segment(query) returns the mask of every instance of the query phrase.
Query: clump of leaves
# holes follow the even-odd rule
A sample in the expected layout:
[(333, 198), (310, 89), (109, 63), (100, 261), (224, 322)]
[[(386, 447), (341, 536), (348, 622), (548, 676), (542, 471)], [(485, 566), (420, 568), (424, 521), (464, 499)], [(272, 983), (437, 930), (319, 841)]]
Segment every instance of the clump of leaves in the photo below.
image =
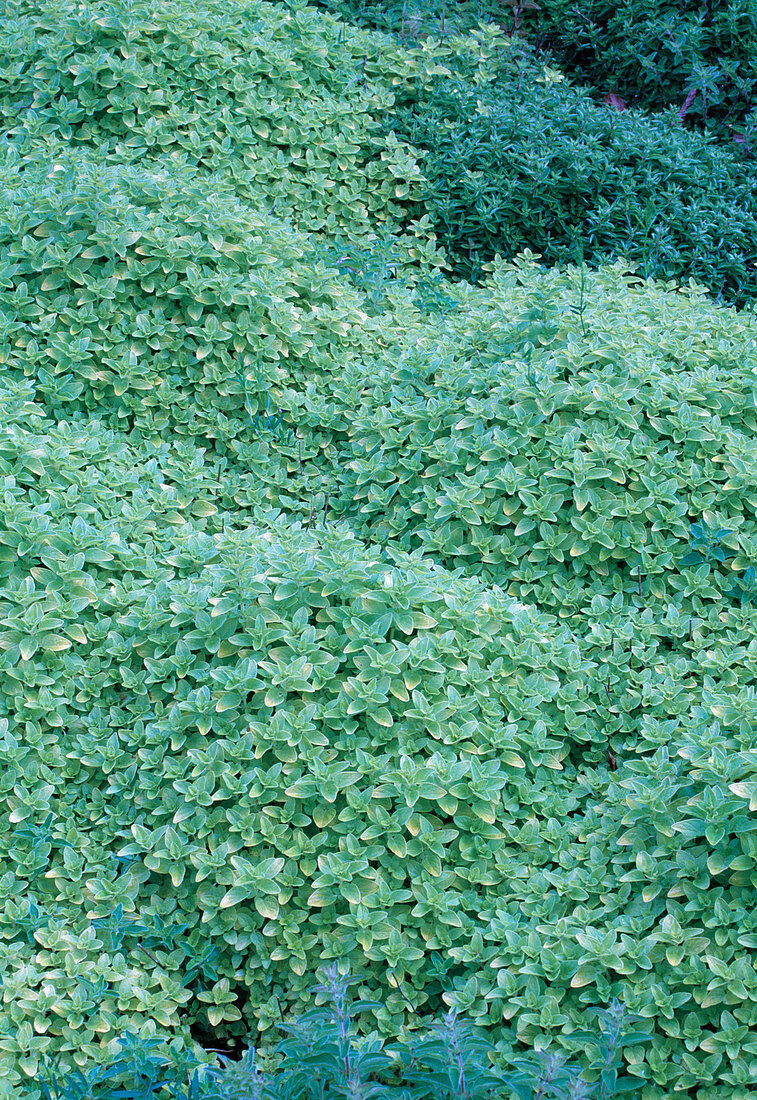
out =
[(326, 262), (335, 266), (340, 273), (347, 274), (351, 285), (365, 292), (367, 309), (372, 314), (382, 312), (387, 303), (387, 289), (390, 282), (396, 279), (398, 267), (402, 264), (403, 257), (396, 247), (396, 241), (386, 238), (377, 241), (365, 248), (348, 247), (335, 247), (321, 250), (320, 254)]
[[(167, 1052), (165, 1040), (141, 1037), (126, 1030), (118, 1040), (119, 1058), (109, 1065), (91, 1066), (85, 1075), (76, 1065), (67, 1071), (61, 1068), (59, 1058), (47, 1059), (46, 1071), (40, 1075), (40, 1084), (43, 1100), (157, 1100), (168, 1093), (172, 1100), (198, 1100), (197, 1074), (191, 1075), (197, 1060), (191, 1055), (183, 1057)], [(183, 1085), (186, 1078), (190, 1081), (188, 1093), (184, 1091)]]
[(450, 285), (444, 278), (439, 271), (432, 276), (420, 279), (416, 284), (414, 302), (424, 315), (436, 314), (443, 315), (455, 306), (455, 300), (449, 294)]
[(690, 533), (690, 540), (691, 550), (681, 557), (681, 566), (697, 566), (705, 564), (709, 567), (712, 563), (722, 564), (728, 559), (736, 556), (734, 551), (723, 547), (722, 543), (725, 538), (733, 534), (733, 530), (726, 528), (718, 528), (710, 529), (704, 516), (698, 523), (691, 524)]
[[(499, 304), (476, 324), (464, 309), (446, 315), (444, 336), (403, 351), (396, 366), (379, 375), (364, 371), (363, 406), (351, 420), (332, 506), (366, 534), (378, 524), (407, 551), (422, 548), (449, 567), (480, 574), (525, 602), (533, 600), (570, 621), (582, 634), (589, 602), (596, 596), (634, 601), (641, 609), (673, 601), (681, 615), (701, 613), (702, 600), (722, 602), (732, 571), (748, 568), (755, 531), (750, 503), (744, 498), (751, 466), (754, 323), (747, 318), (742, 367), (730, 349), (731, 332), (714, 309), (707, 355), (685, 347), (683, 333), (665, 336), (662, 317), (683, 319), (683, 303), (662, 307), (651, 335), (632, 335), (620, 316), (640, 305), (646, 292), (628, 278), (611, 290), (608, 275), (551, 271), (518, 288), (499, 267), (495, 292)], [(691, 324), (701, 324), (701, 310), (692, 306)], [(580, 340), (569, 314), (578, 310)], [(568, 587), (576, 598), (571, 610), (565, 602)], [(731, 566), (727, 574), (710, 564)], [(722, 359), (713, 342), (722, 341)]]
[(742, 608), (747, 604), (753, 602), (757, 596), (757, 570), (754, 565), (749, 565), (744, 571), (739, 581), (730, 592), (730, 595), (738, 600)]

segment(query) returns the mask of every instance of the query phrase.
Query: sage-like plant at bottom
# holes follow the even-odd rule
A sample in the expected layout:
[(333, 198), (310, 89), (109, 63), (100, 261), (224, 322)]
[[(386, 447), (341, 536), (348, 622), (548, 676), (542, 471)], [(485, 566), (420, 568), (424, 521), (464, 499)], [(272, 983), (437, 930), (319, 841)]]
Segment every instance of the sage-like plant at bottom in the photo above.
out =
[[(220, 1055), (221, 1068), (199, 1067), (193, 1056), (184, 1055), (180, 1066), (155, 1052), (156, 1039), (141, 1040), (128, 1033), (122, 1041), (123, 1057), (116, 1065), (97, 1068), (85, 1078), (78, 1070), (61, 1084), (53, 1076), (52, 1093), (45, 1082), (42, 1086), (46, 1100), (209, 1100), (504, 1100), (514, 1093), (522, 1100), (607, 1100), (620, 1094), (636, 1093), (642, 1083), (640, 1078), (621, 1074), (623, 1047), (647, 1041), (650, 1036), (624, 1032), (624, 1025), (634, 1020), (616, 1000), (608, 1010), (600, 1011), (601, 1033), (573, 1032), (573, 1037), (592, 1041), (598, 1050), (588, 1069), (599, 1078), (590, 1084), (562, 1055), (542, 1051), (530, 1058), (516, 1060), (508, 1072), (494, 1066), (495, 1047), (483, 1032), (451, 1010), (422, 1037), (387, 1051), (375, 1036), (359, 1041), (353, 1031), (354, 1014), (381, 1008), (378, 1002), (349, 1002), (348, 988), (361, 980), (340, 973), (337, 962), (325, 968), (325, 980), (312, 991), (328, 995), (328, 1003), (311, 1010), (292, 1023), (277, 1025), (286, 1035), (274, 1050), (280, 1064), (268, 1073), (260, 1068), (254, 1048), (250, 1048), (238, 1063)], [(115, 1088), (105, 1082), (129, 1078), (126, 1087)], [(189, 1080), (187, 1092), (178, 1083), (183, 1073)]]

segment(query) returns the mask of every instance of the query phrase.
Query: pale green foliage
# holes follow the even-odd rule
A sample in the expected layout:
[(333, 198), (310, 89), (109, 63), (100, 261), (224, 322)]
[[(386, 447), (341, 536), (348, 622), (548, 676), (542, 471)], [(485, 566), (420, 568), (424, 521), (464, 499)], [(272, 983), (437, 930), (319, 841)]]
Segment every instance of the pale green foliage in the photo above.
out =
[[(179, 3), (154, 18), (176, 21), (153, 40), (140, 7), (12, 13), (13, 50), (34, 52), (34, 68), (12, 71), (38, 105), (13, 119), (0, 170), (0, 329), (3, 509), (0, 515), (0, 974), (0, 1094), (36, 1099), (41, 1054), (92, 1066), (114, 1059), (123, 1029), (209, 1060), (195, 1039), (199, 1025), (242, 1040), (312, 1006), (309, 975), (332, 959), (349, 966), (376, 1009), (376, 1034), (402, 1043), (448, 1008), (487, 1028), (504, 1064), (534, 1046), (592, 1064), (586, 1010), (618, 998), (649, 1023), (651, 1050), (628, 1049), (629, 1074), (649, 1081), (643, 1100), (698, 1087), (704, 1100), (744, 1100), (752, 1072), (754, 973), (754, 618), (747, 571), (754, 558), (755, 317), (708, 303), (702, 290), (642, 283), (620, 267), (543, 272), (530, 256), (495, 263), (488, 287), (438, 287), (434, 239), (393, 222), (391, 167), (413, 154), (396, 146), (383, 162), (377, 205), (351, 240), (329, 185), (320, 205), (273, 166), (265, 179), (293, 196), (285, 218), (260, 202), (263, 184), (237, 175), (253, 147), (202, 167), (179, 151), (127, 156), (131, 124), (120, 98), (146, 93), (126, 61), (178, 50), (187, 74), (200, 132), (221, 118), (192, 42), (209, 54), (211, 28)], [(314, 74), (297, 110), (319, 112), (318, 88), (347, 97), (338, 23), (304, 9), (247, 2), (218, 26), (257, 18), (256, 41)], [(385, 47), (391, 79), (422, 79), (437, 53), (405, 55), (361, 32), (357, 57), (371, 45), (377, 99), (353, 105), (365, 133), (390, 92), (378, 77)], [(97, 93), (105, 68), (115, 73), (107, 102), (62, 126), (60, 79)], [(52, 68), (104, 30), (96, 73)], [(253, 39), (220, 47), (226, 94)], [(339, 170), (360, 189), (379, 165), (368, 159)], [(333, 214), (333, 237), (303, 231)], [(193, 131), (184, 115), (171, 131), (180, 145)], [(469, 47), (490, 56), (484, 32)]]
[[(209, 938), (221, 949), (220, 975), (210, 994), (210, 1023), (239, 1019), (228, 982), (247, 984), (260, 1027), (271, 1023), (269, 997), (295, 1006), (320, 958), (350, 959), (389, 994), (377, 1020), (390, 1030), (401, 1022), (406, 1000), (424, 1006), (427, 953), (469, 943), (479, 911), (508, 877), (506, 850), (484, 871), (505, 835), (503, 808), (519, 828), (521, 806), (536, 801), (553, 815), (571, 802), (570, 783), (553, 778), (568, 743), (548, 734), (542, 716), (565, 708), (560, 683), (549, 672), (537, 696), (532, 670), (557, 665), (582, 671), (568, 635), (550, 638), (540, 616), (470, 581), (404, 555), (384, 564), (339, 525), (305, 533), (271, 514), (232, 534), (232, 515), (207, 516), (208, 534), (181, 520), (181, 495), (158, 490), (177, 463), (117, 458), (113, 435), (57, 430), (42, 422), (47, 448), (19, 427), (13, 430), (16, 446), (49, 467), (28, 472), (26, 494), (6, 516), (2, 646), (6, 705), (20, 739), (8, 728), (3, 744), (11, 819), (4, 832), (10, 864), (4, 883), (9, 899), (29, 883), (41, 912), (69, 910), (65, 933), (43, 916), (26, 931), (44, 950), (12, 994), (50, 981), (57, 997), (71, 995), (79, 977), (111, 983), (112, 993), (87, 996), (80, 1009), (82, 1024), (111, 1030), (117, 1011), (172, 1027), (189, 996), (181, 982), (181, 954), (155, 947), (126, 964), (121, 941), (90, 926), (121, 904), (126, 936), (131, 919), (188, 918), (191, 958)], [(16, 954), (29, 903), (7, 901), (5, 963)], [(96, 442), (120, 488), (117, 495), (78, 457)], [(42, 812), (53, 814), (36, 840), (23, 832)], [(13, 564), (21, 538), (32, 570)], [(96, 1048), (79, 1032), (77, 1045), (92, 1057)], [(544, 728), (540, 745), (533, 744), (534, 722)], [(92, 780), (106, 769), (107, 791)]]
[(223, 177), (226, 191), (269, 210), (303, 230), (329, 235), (343, 234), (354, 240), (372, 236), (378, 226), (392, 231), (403, 217), (403, 204), (421, 175), (410, 153), (393, 138), (381, 138), (377, 115), (393, 106), (395, 86), (420, 81), (437, 69), (431, 50), (411, 57), (385, 37), (350, 28), (296, 0), (278, 5), (259, 0), (207, 0), (200, 8), (189, 0), (173, 0), (156, 6), (141, 0), (113, 4), (100, 0), (85, 5), (69, 0), (9, 0), (0, 16), (4, 55), (0, 75), (0, 100), (4, 108), (4, 132), (13, 143), (59, 143), (96, 151), (98, 158), (122, 164), (160, 165), (189, 178)]

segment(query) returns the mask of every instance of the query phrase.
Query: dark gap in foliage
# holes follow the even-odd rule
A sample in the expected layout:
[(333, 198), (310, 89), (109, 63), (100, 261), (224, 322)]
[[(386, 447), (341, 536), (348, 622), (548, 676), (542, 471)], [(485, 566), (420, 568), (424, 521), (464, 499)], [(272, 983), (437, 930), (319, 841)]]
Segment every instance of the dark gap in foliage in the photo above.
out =
[(190, 1037), (205, 1050), (214, 1053), (218, 1053), (232, 1060), (239, 1060), (250, 1044), (250, 1033), (240, 1031), (246, 1016), (246, 1010), (250, 1004), (249, 989), (242, 983), (231, 984), (231, 989), (235, 996), (233, 1004), (241, 1014), (241, 1020), (234, 1023), (215, 1026), (209, 1023), (205, 1007), (198, 1001), (190, 1001), (179, 1013), (180, 1018), (191, 1012), (193, 1016), (189, 1026)]

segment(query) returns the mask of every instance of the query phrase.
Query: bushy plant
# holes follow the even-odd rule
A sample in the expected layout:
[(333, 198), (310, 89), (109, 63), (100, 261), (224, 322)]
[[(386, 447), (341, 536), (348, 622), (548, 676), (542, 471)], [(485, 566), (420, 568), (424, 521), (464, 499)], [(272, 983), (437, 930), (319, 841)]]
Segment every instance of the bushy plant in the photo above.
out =
[(263, 0), (238, 0), (232, 5), (210, 0), (199, 6), (188, 0), (171, 0), (158, 8), (142, 0), (116, 5), (100, 0), (82, 6), (71, 0), (8, 0), (1, 15), (0, 101), (4, 134), (10, 142), (49, 145), (57, 140), (96, 153), (101, 161), (148, 166), (176, 173), (212, 192), (220, 186), (261, 213), (267, 211), (303, 230), (360, 241), (382, 229), (392, 233), (405, 219), (403, 199), (413, 191), (420, 174), (406, 150), (381, 138), (377, 116), (391, 107), (395, 89), (437, 70), (432, 56), (402, 52), (391, 40), (349, 27), (299, 1), (274, 5)]
[(574, 261), (577, 246), (591, 268), (623, 258), (636, 264), (644, 275), (660, 279), (695, 280), (726, 301), (742, 306), (757, 297), (757, 218), (752, 171), (740, 153), (716, 146), (711, 138), (682, 129), (675, 114), (647, 115), (635, 110), (620, 112), (594, 102), (586, 89), (571, 86), (560, 74), (536, 62), (532, 52), (505, 39), (500, 58), (480, 79), (471, 79), (473, 59), (464, 65), (455, 77), (429, 82), (413, 101), (400, 107), (386, 124), (422, 154), (421, 164), (426, 182), (416, 202), (430, 217), (456, 277), (476, 282), (496, 252), (509, 259), (525, 248), (538, 252), (549, 265)]
[[(683, 784), (678, 748), (717, 735), (712, 720), (739, 724), (749, 700), (754, 612), (729, 594), (752, 550), (748, 430), (755, 319), (706, 304), (702, 291), (639, 285), (620, 270), (586, 277), (583, 336), (571, 329), (571, 307), (579, 308), (579, 273), (546, 272), (526, 260), (497, 268), (488, 290), (456, 287), (442, 338), (407, 290), (395, 313), (365, 318), (381, 354), (332, 383), (335, 408), (359, 399), (363, 411), (330, 447), (328, 514), (295, 520), (271, 505), (271, 485), (247, 480), (245, 512), (235, 511), (221, 465), (186, 443), (130, 440), (96, 424), (55, 425), (29, 401), (34, 384), (20, 380), (4, 397), (3, 709), (12, 721), (3, 739), (8, 812), (3, 908), (7, 1075), (34, 1072), (41, 1051), (58, 1052), (66, 1065), (101, 1063), (118, 1028), (175, 1037), (180, 1051), (200, 1023), (240, 1039), (310, 1005), (305, 973), (329, 958), (343, 959), (362, 977), (362, 996), (382, 996), (375, 1024), (385, 1036), (437, 1012), (440, 1001), (495, 1031), (503, 1058), (551, 1039), (569, 1056), (587, 1004), (620, 998), (650, 1022), (650, 1053), (632, 1065), (662, 1086), (729, 1073), (738, 1089), (748, 1077), (750, 939), (742, 943), (752, 835), (727, 784), (752, 781), (742, 765), (725, 773), (716, 796)], [(484, 553), (488, 511), (468, 487), (446, 519), (456, 485), (488, 468), (487, 447), (508, 445), (503, 432), (526, 432), (492, 490), (492, 504), (518, 500), (508, 551), (498, 530)], [(723, 853), (710, 867), (698, 836), (686, 832), (670, 851), (647, 823), (666, 836), (714, 804), (724, 833)], [(555, 514), (582, 554), (548, 557), (550, 531), (526, 522), (561, 483), (571, 491)], [(727, 1069), (719, 1046), (700, 1063), (683, 1044), (703, 1042), (725, 1012), (718, 1034), (746, 1027)], [(738, 556), (684, 565), (705, 536), (703, 520)], [(696, 931), (712, 914), (711, 881), (721, 869), (727, 936)], [(736, 981), (702, 986), (703, 955)], [(375, 541), (370, 550), (333, 519), (341, 514)], [(679, 926), (690, 953), (678, 960), (669, 932)], [(31, 1001), (45, 1034), (23, 1030)], [(379, 521), (370, 509), (392, 485)], [(461, 576), (478, 571), (498, 587)]]
[(617, 94), (627, 103), (649, 111), (681, 110), (687, 122), (712, 132), (725, 142), (740, 141), (741, 148), (755, 155), (754, 97), (757, 86), (752, 59), (757, 48), (757, 13), (751, 0), (722, 0), (716, 3), (701, 3), (695, 0), (674, 4), (661, 0), (622, 0), (611, 4), (603, 0), (539, 0), (538, 4), (523, 5), (522, 25), (529, 40), (548, 50), (554, 62), (578, 81), (592, 85), (598, 102), (607, 94)]
[[(448, 567), (485, 576), (525, 602), (533, 601), (578, 625), (591, 597), (626, 592), (646, 606), (675, 597), (683, 615), (694, 609), (696, 599), (722, 601), (735, 571), (746, 569), (753, 554), (754, 522), (749, 485), (757, 329), (754, 318), (703, 305), (701, 290), (688, 294), (657, 292), (620, 266), (594, 274), (578, 268), (546, 271), (527, 261), (497, 265), (481, 312), (477, 292), (460, 293), (458, 308), (444, 316), (444, 334), (428, 330), (380, 373), (365, 367), (361, 407), (350, 423), (332, 507), (371, 537), (411, 551), (421, 548)], [(568, 604), (565, 590), (575, 583), (584, 587), (585, 599)], [(681, 582), (689, 569), (702, 585), (699, 594)], [(724, 520), (710, 537), (715, 514)]]
[[(543, 708), (560, 712), (562, 689), (550, 678), (538, 703), (530, 669), (565, 643), (508, 599), (401, 555), (396, 565), (381, 563), (344, 530), (328, 525), (307, 533), (265, 512), (234, 534), (234, 518), (196, 504), (214, 535), (181, 520), (175, 490), (152, 507), (171, 464), (152, 462), (153, 487), (121, 441), (122, 463), (110, 467), (118, 495), (77, 457), (64, 458), (69, 430), (41, 423), (51, 444), (37, 448), (19, 425), (2, 463), (13, 469), (18, 451), (31, 454), (29, 471), (14, 495), (7, 489), (1, 666), (5, 672), (3, 749), (9, 818), (1, 830), (5, 861), (2, 962), (6, 973), (5, 1072), (32, 1072), (40, 1049), (97, 1060), (118, 1019), (186, 1030), (196, 1019), (264, 1029), (307, 995), (303, 974), (325, 957), (352, 958), (387, 995), (377, 1023), (395, 1031), (408, 1009), (430, 1004), (424, 961), (470, 936), (486, 893), (505, 878), (505, 869), (483, 871), (481, 843), (495, 851), (503, 796), (519, 816), (515, 790), (556, 810), (570, 801), (569, 784), (552, 780), (566, 749), (552, 736), (533, 746), (529, 731)], [(12, 1021), (35, 989), (35, 1020), (65, 1001), (64, 1021), (38, 1044)], [(210, 968), (195, 964), (211, 942), (221, 953)], [(235, 1002), (240, 986), (251, 1000), (246, 1020)], [(577, 668), (570, 640), (559, 664)], [(503, 713), (512, 718), (498, 734), (495, 728)]]
[[(0, 252), (7, 276), (0, 298), (4, 326), (2, 356), (6, 374), (19, 378), (35, 376), (38, 395), (55, 418), (97, 415), (111, 427), (155, 437), (166, 431), (193, 441), (204, 440), (227, 453), (234, 439), (250, 437), (271, 396), (283, 411), (287, 429), (304, 429), (310, 416), (301, 405), (306, 383), (335, 368), (333, 357), (349, 354), (351, 328), (362, 319), (358, 299), (334, 282), (336, 272), (304, 258), (307, 241), (278, 219), (259, 213), (223, 189), (210, 190), (197, 173), (105, 164), (79, 151), (24, 157), (12, 144), (4, 150), (0, 204)], [(296, 363), (297, 383), (288, 364)]]

